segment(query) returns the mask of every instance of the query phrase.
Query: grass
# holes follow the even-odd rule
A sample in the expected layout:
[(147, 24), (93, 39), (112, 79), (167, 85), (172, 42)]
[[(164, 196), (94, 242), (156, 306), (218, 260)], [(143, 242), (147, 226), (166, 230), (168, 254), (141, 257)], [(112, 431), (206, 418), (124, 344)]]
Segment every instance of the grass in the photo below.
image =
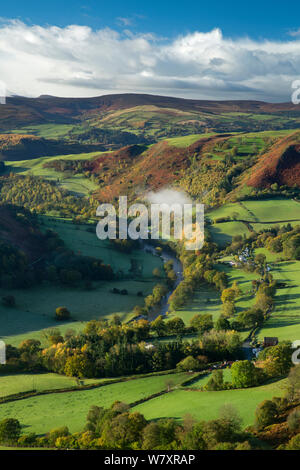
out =
[(275, 396), (279, 396), (283, 394), (285, 388), (286, 380), (280, 380), (280, 381), (254, 388), (239, 390), (231, 390), (212, 392), (203, 392), (183, 390), (176, 390), (172, 392), (148, 401), (133, 408), (134, 411), (138, 411), (145, 415), (146, 419), (173, 418), (180, 420), (187, 414), (191, 414), (196, 420), (210, 420), (218, 417), (220, 408), (226, 404), (229, 404), (236, 408), (243, 420), (243, 425), (246, 426), (253, 424), (254, 420), (254, 413), (256, 408), (259, 403), (266, 399), (270, 399)]
[(145, 378), (136, 379), (125, 382), (113, 384), (96, 389), (45, 395), (21, 400), (15, 402), (5, 403), (0, 405), (0, 420), (10, 417), (15, 417), (20, 421), (23, 427), (23, 431), (27, 433), (34, 432), (38, 434), (43, 434), (54, 428), (64, 426), (68, 426), (71, 432), (81, 431), (85, 424), (87, 413), (92, 405), (102, 406), (108, 408), (114, 401), (119, 400), (126, 403), (131, 403), (166, 389), (166, 382), (171, 379), (175, 386), (187, 379), (188, 375), (185, 373), (179, 373), (170, 375), (152, 376)]
[(202, 134), (193, 134), (185, 136), (165, 139), (164, 140), (173, 146), (182, 148), (187, 147), (198, 141), (198, 140), (216, 135), (215, 133), (206, 133)]
[[(274, 222), (272, 223), (280, 222), (293, 221), (298, 220), (300, 223), (300, 204), (294, 200), (286, 199), (270, 199), (266, 200), (243, 201), (242, 204), (246, 207), (248, 211), (255, 215), (255, 222)], [(250, 220), (249, 218), (246, 220)]]
[(51, 168), (44, 168), (44, 164), (57, 160), (86, 160), (91, 159), (101, 154), (101, 152), (91, 152), (89, 153), (62, 155), (51, 157), (42, 157), (30, 160), (16, 161), (9, 162), (6, 166), (6, 170), (8, 173), (12, 172), (24, 175), (29, 173), (32, 175), (41, 177), (44, 179), (57, 182), (59, 186), (82, 196), (86, 196), (96, 190), (98, 187), (92, 180), (79, 174), (70, 176), (69, 172), (58, 172)]
[(220, 271), (224, 271), (227, 275), (229, 280), (229, 286), (232, 286), (233, 282), (236, 280), (243, 294), (236, 300), (235, 304), (237, 313), (244, 309), (248, 308), (254, 304), (254, 297), (252, 293), (252, 280), (255, 280), (259, 278), (259, 274), (244, 271), (238, 268), (232, 267), (228, 265), (222, 264), (218, 264), (216, 268)]
[(259, 330), (258, 339), (261, 340), (266, 336), (277, 337), (281, 340), (290, 340), (292, 341), (300, 339), (300, 261), (286, 261), (274, 265), (272, 271), (274, 278), (284, 281), (287, 285), (285, 288), (277, 290), (275, 298), (275, 308), (270, 317), (264, 324), (262, 329)]
[(217, 243), (217, 245), (224, 248), (227, 244), (231, 244), (233, 237), (237, 235), (247, 236), (250, 233), (245, 224), (241, 222), (231, 221), (233, 222), (226, 222), (213, 225), (209, 225), (209, 231), (211, 235), (213, 242)]
[[(109, 319), (114, 314), (118, 314), (125, 323), (133, 317), (132, 310), (135, 305), (143, 305), (143, 298), (136, 295), (138, 291), (142, 291), (144, 295), (149, 295), (156, 282), (154, 279), (146, 282), (132, 280), (94, 283), (94, 290), (85, 290), (81, 288), (51, 285), (44, 285), (29, 289), (7, 290), (0, 289), (0, 295), (15, 295), (17, 306), (13, 309), (0, 306), (1, 338), (10, 344), (19, 344), (23, 339), (30, 338), (42, 339), (42, 330), (51, 327), (58, 327), (62, 332), (71, 328), (79, 331), (83, 329), (86, 322), (92, 319), (105, 318)], [(58, 323), (54, 318), (54, 311), (59, 306), (66, 306), (71, 313), (71, 321)], [(129, 295), (121, 295), (113, 294), (109, 291), (114, 287), (128, 290)]]
[(122, 269), (126, 275), (131, 266), (130, 259), (136, 259), (143, 265), (143, 278), (152, 278), (152, 272), (154, 268), (158, 268), (162, 269), (162, 263), (159, 257), (153, 255), (140, 250), (136, 250), (128, 254), (117, 251), (113, 249), (113, 245), (108, 241), (104, 240), (99, 240), (96, 235), (96, 227), (90, 232), (86, 230), (91, 229), (91, 225), (76, 225), (66, 220), (62, 220), (49, 217), (43, 217), (42, 220), (45, 228), (50, 228), (55, 231), (70, 249), (85, 256), (91, 256), (102, 260), (105, 264), (110, 264), (115, 271)]
[[(187, 386), (188, 388), (199, 389), (203, 386), (207, 384), (207, 383), (211, 377), (211, 374), (207, 374), (203, 376), (194, 381), (192, 384)], [(228, 368), (223, 370), (222, 369), (223, 374), (224, 382), (231, 382), (231, 373), (230, 368)]]
[[(61, 389), (77, 386), (76, 378), (64, 376), (53, 373), (33, 374), (25, 374), (21, 373), (19, 374), (14, 374), (0, 375), (0, 397), (33, 390), (42, 391), (46, 390)], [(105, 379), (84, 379), (84, 384), (86, 385), (90, 383), (96, 383), (107, 380)]]
[(200, 285), (194, 295), (192, 300), (189, 302), (181, 309), (176, 310), (173, 314), (168, 314), (168, 318), (177, 317), (181, 317), (187, 326), (190, 322), (194, 315), (203, 313), (208, 314), (212, 314), (214, 321), (219, 317), (220, 313), (221, 302), (219, 293), (208, 285)]
[[(160, 258), (138, 249), (127, 255), (114, 250), (109, 242), (99, 240), (94, 233), (87, 232), (88, 226), (78, 226), (66, 221), (43, 217), (44, 227), (51, 228), (57, 231), (68, 247), (76, 253), (97, 258), (112, 266), (115, 272), (122, 270), (124, 274), (124, 279), (107, 282), (103, 281), (94, 283), (92, 290), (86, 290), (82, 287), (72, 287), (56, 285), (45, 283), (30, 289), (6, 290), (0, 289), (0, 296), (11, 294), (15, 297), (17, 306), (13, 309), (0, 305), (1, 338), (10, 344), (17, 345), (28, 337), (38, 339), (44, 344), (42, 330), (51, 327), (59, 327), (62, 333), (71, 328), (79, 332), (84, 328), (86, 322), (92, 319), (109, 318), (114, 314), (120, 315), (122, 321), (129, 321), (133, 316), (132, 311), (135, 305), (143, 305), (144, 299), (136, 294), (140, 291), (146, 296), (150, 294), (154, 285), (162, 281), (152, 276), (153, 268), (159, 268), (162, 272), (162, 262)], [(66, 306), (71, 313), (72, 320), (61, 324), (54, 319), (54, 311), (59, 306)], [(143, 275), (135, 279), (126, 278), (131, 265), (130, 259), (136, 259), (143, 265)], [(117, 295), (110, 292), (114, 287), (128, 290), (128, 295)]]
[[(289, 221), (292, 226), (300, 225), (300, 204), (294, 200), (275, 198), (274, 199), (241, 201), (237, 203), (228, 203), (215, 210), (208, 212), (207, 216), (212, 220), (222, 217), (233, 217), (234, 213), (236, 218), (242, 220), (248, 221), (255, 231), (265, 230), (269, 227), (287, 224)], [(238, 235), (249, 235), (249, 230), (245, 224), (236, 220), (232, 220), (227, 222), (211, 225), (208, 227), (213, 240), (216, 243), (222, 248), (232, 241), (233, 236)]]
[(41, 124), (37, 125), (26, 126), (16, 129), (10, 131), (10, 133), (17, 134), (32, 134), (40, 137), (52, 139), (50, 138), (64, 138), (67, 134), (74, 126), (73, 124)]

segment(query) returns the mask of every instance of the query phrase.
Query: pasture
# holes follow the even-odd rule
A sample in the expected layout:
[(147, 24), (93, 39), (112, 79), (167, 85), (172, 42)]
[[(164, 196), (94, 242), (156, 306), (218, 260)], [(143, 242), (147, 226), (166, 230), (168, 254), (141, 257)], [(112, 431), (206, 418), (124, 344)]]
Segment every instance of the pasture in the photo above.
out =
[(94, 191), (99, 187), (92, 180), (80, 174), (70, 174), (70, 172), (60, 172), (56, 171), (52, 168), (45, 168), (43, 164), (58, 160), (89, 160), (101, 154), (101, 152), (90, 152), (90, 153), (59, 155), (51, 157), (42, 157), (30, 160), (16, 161), (11, 161), (6, 167), (6, 171), (16, 173), (23, 175), (29, 174), (40, 177), (47, 180), (56, 181), (59, 186), (63, 188), (76, 193), (81, 196), (86, 196)]
[[(81, 286), (64, 286), (46, 283), (27, 289), (0, 289), (0, 296), (11, 294), (16, 298), (16, 308), (8, 308), (0, 304), (1, 338), (10, 343), (16, 345), (28, 337), (38, 339), (44, 344), (42, 330), (51, 327), (59, 327), (62, 333), (71, 328), (78, 332), (82, 330), (86, 322), (92, 319), (105, 318), (109, 319), (113, 314), (118, 314), (124, 322), (128, 321), (133, 317), (132, 312), (134, 306), (144, 304), (143, 297), (138, 296), (137, 292), (142, 292), (144, 297), (150, 294), (155, 284), (162, 282), (162, 279), (156, 278), (152, 275), (153, 268), (158, 268), (163, 272), (161, 258), (137, 249), (129, 254), (121, 253), (113, 249), (109, 242), (101, 241), (96, 237), (96, 233), (86, 231), (92, 226), (79, 226), (66, 221), (44, 217), (44, 227), (51, 228), (56, 231), (70, 249), (76, 253), (101, 259), (105, 263), (110, 264), (115, 271), (123, 271), (122, 278), (110, 282), (102, 281), (94, 282), (92, 288), (88, 290)], [(55, 309), (59, 306), (66, 306), (71, 313), (71, 320), (67, 322), (57, 322), (54, 318)], [(142, 276), (129, 278), (129, 270), (131, 266), (131, 259), (137, 260), (143, 268)], [(120, 295), (111, 293), (112, 288), (127, 289), (129, 295)]]
[(68, 426), (71, 432), (81, 431), (84, 427), (88, 411), (92, 405), (102, 406), (108, 408), (113, 402), (118, 400), (129, 404), (141, 399), (148, 397), (155, 393), (166, 390), (168, 381), (172, 381), (174, 385), (179, 385), (190, 376), (186, 373), (177, 373), (133, 379), (128, 381), (113, 384), (90, 390), (48, 394), (42, 396), (34, 397), (12, 402), (0, 404), (0, 420), (10, 417), (17, 418), (21, 423), (25, 433), (34, 432), (38, 434), (43, 434), (54, 428), (64, 426)]
[(275, 300), (275, 308), (270, 317), (259, 331), (257, 336), (259, 340), (263, 340), (264, 336), (277, 337), (281, 340), (290, 340), (292, 341), (300, 339), (300, 261), (286, 261), (274, 265), (272, 272), (275, 279), (281, 280), (286, 283), (286, 287), (284, 288), (277, 289)]
[(17, 134), (30, 134), (49, 139), (62, 138), (66, 137), (68, 133), (74, 126), (74, 124), (51, 124), (42, 124), (32, 125), (21, 127), (17, 129), (11, 130), (10, 133)]
[(212, 314), (214, 321), (218, 318), (220, 314), (221, 302), (219, 293), (214, 289), (207, 284), (203, 284), (198, 287), (192, 299), (182, 308), (177, 310), (173, 313), (168, 313), (168, 318), (176, 317), (180, 317), (185, 323), (188, 326), (190, 322), (194, 315), (203, 313), (208, 314)]
[(269, 227), (288, 224), (289, 223), (293, 226), (300, 225), (300, 203), (289, 199), (277, 199), (276, 198), (263, 200), (251, 200), (241, 201), (237, 203), (228, 203), (206, 214), (212, 221), (222, 217), (231, 217), (232, 220), (226, 222), (209, 225), (208, 228), (214, 242), (223, 247), (230, 243), (235, 235), (250, 235), (249, 229), (245, 223), (238, 221), (243, 220), (249, 222), (251, 227), (255, 231), (265, 230)]
[(203, 138), (207, 138), (216, 135), (215, 133), (204, 133), (202, 134), (193, 134), (185, 136), (180, 137), (176, 137), (165, 139), (164, 140), (170, 145), (181, 148), (188, 147), (199, 140)]
[(209, 392), (193, 391), (180, 389), (153, 399), (134, 407), (133, 410), (141, 413), (145, 415), (146, 419), (173, 418), (180, 421), (186, 414), (190, 414), (197, 420), (209, 420), (217, 418), (220, 410), (224, 405), (229, 404), (235, 408), (243, 419), (243, 426), (247, 426), (253, 424), (254, 420), (254, 413), (258, 404), (267, 399), (270, 399), (275, 396), (283, 396), (286, 384), (286, 379), (257, 387), (246, 389), (218, 391), (214, 392), (210, 391)]
[[(27, 374), (21, 373), (19, 374), (14, 374), (0, 375), (0, 397), (2, 397), (18, 393), (34, 390), (40, 391), (57, 389), (61, 389), (78, 386), (75, 378), (52, 373), (32, 374)], [(97, 383), (107, 380), (105, 379), (84, 379), (83, 381), (85, 385), (92, 383)]]

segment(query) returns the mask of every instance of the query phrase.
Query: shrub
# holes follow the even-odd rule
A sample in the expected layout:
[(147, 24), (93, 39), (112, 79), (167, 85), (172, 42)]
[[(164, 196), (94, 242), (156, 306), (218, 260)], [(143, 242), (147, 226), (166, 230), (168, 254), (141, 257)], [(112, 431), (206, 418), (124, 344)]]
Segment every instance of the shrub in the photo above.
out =
[(260, 403), (256, 409), (255, 414), (255, 426), (259, 429), (260, 429), (266, 426), (273, 424), (276, 419), (278, 412), (276, 404), (273, 401), (269, 400), (265, 400), (261, 403)]
[(21, 427), (20, 423), (17, 419), (11, 418), (6, 418), (0, 422), (0, 442), (11, 442), (16, 441), (20, 437), (21, 431)]
[(55, 314), (55, 318), (58, 320), (62, 321), (63, 320), (69, 320), (71, 315), (70, 314), (69, 310), (65, 307), (58, 307), (56, 310)]

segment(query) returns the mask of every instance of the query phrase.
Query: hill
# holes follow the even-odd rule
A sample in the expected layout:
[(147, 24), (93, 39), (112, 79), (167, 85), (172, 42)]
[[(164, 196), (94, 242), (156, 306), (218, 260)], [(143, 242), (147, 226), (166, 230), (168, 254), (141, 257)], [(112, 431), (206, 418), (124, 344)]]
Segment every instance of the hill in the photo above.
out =
[(259, 188), (264, 188), (276, 183), (280, 185), (286, 185), (290, 187), (296, 184), (298, 187), (300, 184), (300, 133), (296, 132), (290, 136), (281, 139), (274, 144), (268, 152), (260, 157), (258, 162), (251, 170), (251, 175), (249, 179), (247, 179), (247, 185)]
[(80, 144), (77, 142), (68, 142), (60, 140), (48, 139), (43, 138), (32, 135), (8, 134), (0, 134), (0, 161), (8, 160), (7, 161), (30, 159), (38, 157), (64, 154), (90, 152), (103, 149), (102, 145), (92, 144), (94, 145), (84, 144)]
[[(95, 139), (95, 129), (124, 132), (154, 142), (163, 137), (192, 134), (211, 130), (219, 132), (236, 131), (256, 131), (293, 128), (299, 127), (300, 117), (300, 105), (294, 105), (290, 103), (282, 103), (274, 104), (257, 101), (219, 101), (195, 100), (140, 94), (120, 94), (88, 98), (63, 98), (47, 96), (36, 98), (12, 97), (7, 99), (7, 104), (0, 107), (0, 130), (5, 131), (24, 132), (30, 126), (39, 126), (32, 130), (39, 136), (45, 126), (52, 126), (52, 136), (54, 137), (61, 133), (66, 137), (79, 135), (81, 140)], [(109, 135), (110, 143), (114, 145), (117, 135)]]
[(35, 221), (31, 214), (27, 211), (25, 209), (10, 205), (0, 205), (0, 242), (6, 243), (23, 252), (29, 261), (33, 261), (45, 253), (45, 239), (37, 226)]

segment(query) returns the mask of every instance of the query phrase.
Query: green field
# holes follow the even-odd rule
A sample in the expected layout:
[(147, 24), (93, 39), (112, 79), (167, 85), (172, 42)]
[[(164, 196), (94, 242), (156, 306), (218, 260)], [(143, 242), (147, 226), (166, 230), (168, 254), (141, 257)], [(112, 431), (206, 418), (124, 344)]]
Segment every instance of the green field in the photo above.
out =
[(254, 297), (252, 293), (252, 280), (255, 280), (260, 276), (256, 273), (247, 272), (243, 270), (238, 268), (232, 267), (226, 264), (218, 264), (217, 266), (218, 270), (223, 271), (227, 274), (229, 281), (229, 286), (231, 286), (235, 280), (238, 284), (242, 292), (242, 294), (235, 302), (237, 313), (242, 310), (250, 307), (254, 302)]
[(282, 280), (288, 284), (285, 288), (277, 290), (275, 298), (275, 309), (272, 313), (270, 318), (265, 322), (263, 328), (258, 332), (258, 337), (261, 341), (264, 336), (277, 337), (281, 340), (296, 340), (300, 338), (300, 261), (288, 261), (275, 264), (272, 272), (275, 279)]
[(109, 385), (90, 390), (69, 392), (56, 394), (57, 393), (30, 398), (8, 403), (0, 404), (0, 420), (10, 417), (18, 418), (23, 426), (26, 433), (35, 432), (38, 434), (42, 434), (54, 428), (64, 426), (68, 426), (71, 432), (79, 431), (83, 429), (89, 408), (93, 405), (108, 407), (115, 401), (118, 400), (129, 404), (159, 392), (167, 389), (166, 381), (172, 380), (174, 385), (179, 384), (190, 376), (184, 372), (176, 374), (147, 377)]
[[(80, 331), (88, 320), (103, 318), (109, 318), (114, 314), (120, 315), (122, 321), (128, 321), (132, 316), (132, 310), (135, 305), (143, 305), (143, 298), (136, 295), (138, 291), (142, 291), (144, 295), (148, 295), (157, 281), (141, 281), (128, 280), (120, 281), (94, 283), (94, 288), (90, 290), (73, 287), (50, 286), (44, 285), (29, 289), (7, 290), (0, 289), (0, 296), (11, 294), (15, 296), (17, 305), (14, 309), (0, 306), (1, 332), (1, 338), (7, 342), (14, 345), (29, 337), (41, 339), (41, 330), (50, 327), (58, 327), (62, 332), (71, 328)], [(71, 313), (71, 320), (67, 322), (57, 322), (54, 318), (55, 309), (59, 306), (66, 306)], [(109, 291), (114, 287), (128, 290), (129, 295), (121, 295), (113, 294)]]
[(246, 225), (238, 220), (247, 220), (254, 231), (264, 230), (270, 227), (278, 225), (284, 225), (289, 222), (292, 226), (300, 225), (300, 204), (294, 200), (277, 198), (279, 199), (257, 200), (241, 201), (237, 203), (229, 203), (205, 214), (213, 221), (221, 217), (235, 217), (237, 220), (233, 220), (226, 222), (214, 224), (208, 227), (213, 240), (221, 247), (223, 247), (232, 241), (233, 236), (238, 235), (249, 235), (250, 232)]
[(91, 152), (89, 153), (62, 155), (51, 157), (42, 157), (30, 160), (16, 161), (11, 161), (6, 166), (6, 170), (8, 173), (13, 172), (23, 175), (30, 174), (34, 176), (38, 176), (51, 181), (56, 181), (60, 187), (64, 188), (70, 191), (75, 192), (79, 195), (84, 196), (93, 192), (99, 187), (92, 180), (83, 176), (84, 175), (76, 174), (72, 175), (67, 172), (58, 172), (51, 168), (44, 168), (44, 164), (57, 160), (89, 160), (101, 154), (101, 152)]
[(216, 135), (215, 133), (205, 133), (203, 134), (192, 134), (187, 136), (177, 137), (165, 139), (164, 140), (173, 146), (182, 148), (187, 147), (191, 145), (199, 140), (203, 138), (207, 138)]
[(228, 390), (224, 391), (208, 392), (181, 390), (177, 390), (162, 396), (155, 398), (137, 406), (133, 409), (140, 412), (145, 415), (146, 419), (173, 418), (180, 420), (187, 414), (191, 414), (196, 420), (209, 420), (217, 418), (221, 407), (226, 404), (229, 404), (236, 408), (243, 420), (243, 425), (245, 426), (253, 424), (255, 410), (258, 404), (266, 399), (270, 399), (275, 396), (279, 396), (283, 395), (285, 388), (286, 380), (279, 380), (281, 381), (258, 387), (240, 390)]
[(66, 137), (67, 133), (75, 126), (72, 124), (41, 124), (35, 125), (26, 126), (16, 129), (10, 131), (10, 133), (17, 134), (30, 134), (45, 138), (61, 138)]
[[(94, 282), (92, 290), (86, 290), (82, 287), (73, 287), (54, 285), (46, 283), (29, 289), (0, 289), (0, 296), (11, 294), (16, 298), (16, 308), (11, 309), (0, 305), (1, 337), (11, 344), (17, 345), (23, 340), (29, 337), (44, 341), (41, 332), (45, 328), (58, 326), (62, 333), (71, 328), (78, 332), (83, 329), (86, 321), (101, 318), (108, 318), (115, 314), (119, 314), (123, 322), (131, 319), (133, 306), (145, 304), (143, 298), (136, 295), (140, 291), (146, 296), (150, 294), (154, 285), (163, 281), (153, 277), (152, 272), (154, 268), (158, 268), (162, 271), (162, 262), (160, 258), (142, 250), (136, 250), (129, 254), (121, 253), (113, 249), (109, 242), (99, 240), (94, 232), (87, 232), (88, 226), (78, 226), (66, 221), (45, 217), (43, 219), (45, 227), (54, 229), (72, 250), (76, 253), (97, 258), (112, 266), (115, 271), (122, 270), (125, 278), (108, 282), (102, 281)], [(71, 321), (59, 323), (54, 319), (54, 311), (59, 306), (66, 306), (71, 312)], [(143, 275), (135, 279), (128, 278), (131, 259), (136, 259), (143, 267)], [(110, 292), (114, 287), (128, 290), (128, 295), (117, 295)]]
[(192, 300), (185, 305), (182, 309), (178, 309), (173, 313), (168, 314), (168, 318), (177, 317), (181, 317), (188, 326), (190, 322), (194, 315), (203, 313), (208, 314), (212, 314), (214, 321), (219, 317), (220, 313), (221, 303), (220, 296), (216, 289), (214, 289), (208, 285), (203, 284), (198, 287), (194, 295)]
[[(22, 373), (18, 374), (14, 374), (0, 375), (0, 397), (33, 390), (41, 391), (45, 390), (62, 389), (77, 386), (77, 382), (75, 378), (52, 373), (34, 374), (25, 374)], [(107, 379), (84, 379), (84, 384), (96, 383), (104, 381)]]
[(213, 225), (209, 226), (209, 231), (212, 237), (212, 241), (216, 243), (219, 247), (224, 247), (232, 242), (232, 238), (237, 235), (249, 235), (249, 231), (244, 223), (235, 221), (230, 222), (226, 222)]
[[(192, 382), (189, 386), (188, 384), (186, 388), (199, 389), (205, 385), (206, 385), (210, 378), (211, 378), (211, 374), (206, 374)], [(228, 368), (223, 370), (222, 369), (224, 382), (231, 382), (231, 373), (230, 368)]]
[(96, 235), (96, 227), (89, 225), (75, 225), (69, 221), (50, 217), (42, 217), (41, 219), (44, 223), (44, 228), (50, 228), (58, 233), (59, 237), (65, 242), (66, 246), (78, 254), (94, 257), (102, 260), (105, 264), (110, 264), (115, 271), (119, 270), (123, 270), (126, 275), (131, 266), (130, 259), (134, 259), (141, 263), (143, 267), (143, 279), (152, 278), (152, 273), (153, 269), (159, 267), (162, 271), (162, 262), (160, 258), (142, 250), (136, 250), (128, 254), (120, 252), (114, 249), (112, 244), (107, 240), (99, 240)]

